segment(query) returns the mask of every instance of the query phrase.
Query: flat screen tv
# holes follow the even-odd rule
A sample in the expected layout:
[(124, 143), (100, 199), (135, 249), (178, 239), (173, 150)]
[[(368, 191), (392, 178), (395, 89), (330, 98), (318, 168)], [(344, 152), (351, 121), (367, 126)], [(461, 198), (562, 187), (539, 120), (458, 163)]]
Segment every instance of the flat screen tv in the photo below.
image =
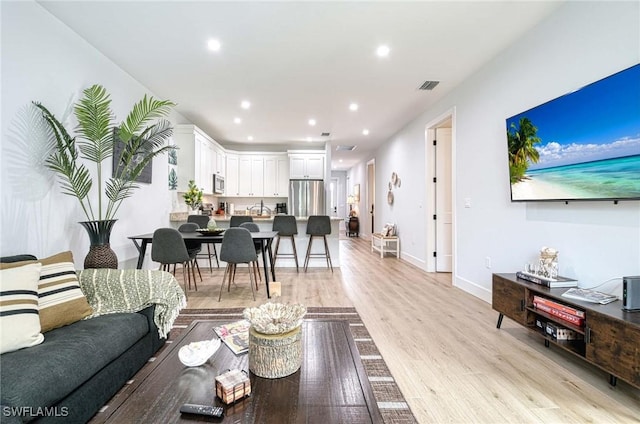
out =
[(640, 200), (640, 63), (577, 90), (506, 119), (511, 195), (511, 201), (627, 200)]

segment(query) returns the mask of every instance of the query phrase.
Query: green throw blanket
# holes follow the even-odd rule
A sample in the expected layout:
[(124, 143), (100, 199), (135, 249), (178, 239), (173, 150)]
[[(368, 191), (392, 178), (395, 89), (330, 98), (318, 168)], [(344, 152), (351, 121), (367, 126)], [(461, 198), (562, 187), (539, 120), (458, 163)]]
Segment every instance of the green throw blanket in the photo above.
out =
[(158, 328), (160, 337), (165, 338), (182, 308), (186, 307), (186, 297), (174, 276), (168, 272), (155, 270), (138, 270), (89, 269), (78, 271), (80, 286), (94, 312), (89, 318), (111, 313), (136, 312), (155, 304), (154, 321)]

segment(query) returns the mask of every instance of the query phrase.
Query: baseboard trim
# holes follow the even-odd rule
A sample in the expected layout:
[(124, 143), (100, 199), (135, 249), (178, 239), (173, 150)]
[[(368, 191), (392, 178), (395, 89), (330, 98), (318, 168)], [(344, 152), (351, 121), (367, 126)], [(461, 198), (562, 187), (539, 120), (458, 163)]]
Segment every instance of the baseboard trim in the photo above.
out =
[(481, 299), (490, 304), (491, 304), (492, 300), (492, 295), (491, 291), (485, 288), (474, 282), (468, 280), (461, 277), (455, 276), (453, 280), (453, 285), (458, 288), (472, 295)]

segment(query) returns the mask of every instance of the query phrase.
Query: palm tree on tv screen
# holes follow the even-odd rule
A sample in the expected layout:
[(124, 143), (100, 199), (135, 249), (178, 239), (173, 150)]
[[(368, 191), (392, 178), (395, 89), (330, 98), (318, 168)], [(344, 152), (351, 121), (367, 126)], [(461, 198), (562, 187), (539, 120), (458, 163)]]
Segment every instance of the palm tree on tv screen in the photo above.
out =
[(513, 122), (507, 132), (508, 143), (511, 184), (522, 180), (528, 168), (528, 162), (535, 163), (539, 162), (539, 153), (533, 145), (541, 143), (541, 139), (537, 135), (537, 129), (528, 118), (522, 116), (517, 127)]

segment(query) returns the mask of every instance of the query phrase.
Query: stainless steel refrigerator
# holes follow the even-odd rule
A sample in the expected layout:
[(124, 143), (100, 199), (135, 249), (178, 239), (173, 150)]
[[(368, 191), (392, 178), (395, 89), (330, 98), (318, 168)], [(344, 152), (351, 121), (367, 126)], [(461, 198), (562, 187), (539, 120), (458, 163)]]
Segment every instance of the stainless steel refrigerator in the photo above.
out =
[(288, 204), (289, 202), (289, 214), (296, 216), (326, 215), (325, 206), (325, 201), (324, 180), (291, 180), (290, 182)]

